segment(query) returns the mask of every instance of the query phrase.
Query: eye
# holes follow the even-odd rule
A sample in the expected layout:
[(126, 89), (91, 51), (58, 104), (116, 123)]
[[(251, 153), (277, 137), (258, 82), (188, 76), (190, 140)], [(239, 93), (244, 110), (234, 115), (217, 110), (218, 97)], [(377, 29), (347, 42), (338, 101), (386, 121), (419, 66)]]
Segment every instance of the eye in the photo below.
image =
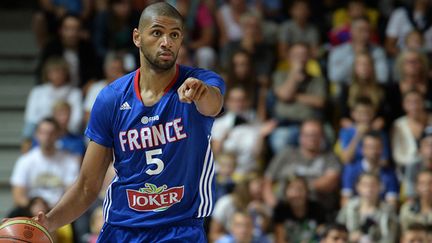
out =
[(170, 34), (171, 38), (176, 39), (180, 37), (180, 34), (177, 32), (173, 32)]
[(151, 32), (152, 36), (157, 37), (159, 37), (161, 35), (161, 31), (157, 30), (155, 30)]

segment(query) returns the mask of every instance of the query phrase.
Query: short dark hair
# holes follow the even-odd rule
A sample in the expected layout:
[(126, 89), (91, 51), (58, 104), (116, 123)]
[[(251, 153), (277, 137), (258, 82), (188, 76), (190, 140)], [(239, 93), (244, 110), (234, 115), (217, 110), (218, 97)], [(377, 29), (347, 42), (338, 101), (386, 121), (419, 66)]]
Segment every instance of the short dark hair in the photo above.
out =
[(38, 129), (41, 124), (44, 123), (52, 123), (50, 124), (54, 125), (55, 129), (58, 130), (60, 129), (60, 127), (58, 123), (55, 119), (51, 117), (48, 117), (43, 119), (38, 123), (37, 128)]
[(345, 225), (338, 223), (334, 223), (326, 225), (324, 230), (321, 236), (321, 239), (326, 238), (330, 232), (334, 230), (337, 231), (341, 231), (347, 233), (348, 233), (348, 231)]
[(374, 108), (374, 105), (372, 101), (369, 97), (365, 96), (359, 96), (361, 97), (357, 97), (354, 101), (353, 108), (354, 108), (361, 105), (370, 107)]
[(421, 231), (428, 232), (428, 229), (426, 225), (419, 223), (411, 223), (413, 224), (409, 224), (407, 228), (404, 232), (404, 233), (408, 231)]
[(173, 18), (179, 20), (181, 23), (183, 27), (184, 23), (184, 19), (183, 16), (179, 13), (177, 9), (168, 3), (164, 2), (159, 2), (148, 5), (143, 11), (142, 11), (139, 22), (139, 28), (142, 28), (142, 26), (144, 22), (148, 17), (156, 15), (157, 16), (163, 16)]
[(382, 141), (382, 135), (380, 131), (375, 130), (371, 130), (371, 131), (366, 132), (364, 136), (364, 138), (369, 137)]

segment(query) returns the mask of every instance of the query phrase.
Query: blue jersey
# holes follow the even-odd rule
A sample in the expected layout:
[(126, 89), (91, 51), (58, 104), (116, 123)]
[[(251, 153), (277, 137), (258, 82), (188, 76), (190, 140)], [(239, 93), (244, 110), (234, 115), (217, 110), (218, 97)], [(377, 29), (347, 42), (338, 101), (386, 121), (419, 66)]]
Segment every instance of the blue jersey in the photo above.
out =
[(190, 76), (201, 80), (207, 84), (219, 88), (223, 95), (225, 88), (223, 80), (213, 72), (201, 69), (177, 65), (175, 78), (170, 83), (161, 99), (155, 104), (151, 106), (144, 106), (141, 98), (139, 84), (139, 69), (122, 77), (103, 89), (98, 96), (92, 110), (86, 134), (91, 140), (103, 146), (113, 148), (116, 176), (107, 191), (103, 207), (105, 221), (113, 225), (132, 227), (153, 227), (158, 225), (169, 224), (189, 219), (206, 217), (211, 214), (214, 203), (214, 163), (213, 156), (210, 146), (210, 134), (214, 118), (205, 116), (199, 112), (194, 104), (180, 102), (177, 91), (181, 84)]

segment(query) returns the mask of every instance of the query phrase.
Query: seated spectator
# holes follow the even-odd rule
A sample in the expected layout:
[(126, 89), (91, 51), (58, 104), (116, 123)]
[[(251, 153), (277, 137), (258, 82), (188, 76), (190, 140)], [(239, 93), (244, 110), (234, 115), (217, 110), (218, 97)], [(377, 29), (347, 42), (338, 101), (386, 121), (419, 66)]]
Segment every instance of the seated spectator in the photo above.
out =
[(250, 213), (243, 211), (236, 211), (231, 217), (229, 227), (229, 234), (224, 235), (215, 241), (215, 243), (270, 243), (271, 241), (265, 236), (258, 236), (254, 235), (253, 217)]
[(326, 227), (324, 233), (323, 233), (321, 238), (320, 243), (348, 243), (348, 231), (347, 229), (344, 225), (340, 224), (331, 224), (327, 226)]
[(62, 19), (59, 31), (59, 37), (49, 42), (41, 52), (36, 72), (38, 79), (42, 78), (39, 82), (40, 83), (44, 82), (42, 75), (45, 62), (50, 58), (54, 56), (59, 57), (63, 57), (69, 65), (70, 83), (73, 86), (78, 86), (82, 88), (91, 80), (97, 78), (101, 72), (100, 71), (100, 64), (93, 47), (90, 43), (82, 39), (80, 35), (81, 25), (82, 25), (81, 21), (78, 17), (71, 15), (67, 15)]
[(337, 220), (340, 223), (345, 225), (348, 229), (350, 242), (383, 242), (381, 243), (396, 242), (398, 225), (396, 212), (393, 207), (385, 202), (380, 200), (380, 190), (381, 184), (380, 177), (376, 174), (366, 172), (359, 176), (356, 185), (356, 190), (358, 193), (358, 197), (351, 198), (341, 210), (338, 215)]
[(81, 21), (86, 22), (90, 19), (92, 12), (92, 6), (91, 1), (87, 0), (71, 0), (67, 1), (47, 0), (39, 0), (39, 10), (33, 15), (32, 24), (32, 28), (36, 38), (36, 42), (39, 48), (43, 48), (52, 37), (52, 33), (56, 33), (61, 20), (64, 16), (69, 15), (74, 15), (79, 17)]
[(217, 60), (216, 62), (217, 55), (213, 46), (214, 45), (216, 30), (215, 20), (206, 2), (204, 1), (198, 1), (196, 2), (188, 0), (184, 1), (176, 1), (175, 6), (184, 18), (185, 20), (185, 28), (187, 32), (187, 37), (184, 42), (189, 52), (192, 52), (196, 66), (207, 69), (214, 69), (216, 66)]
[(395, 68), (397, 72), (397, 82), (389, 85), (387, 88), (386, 107), (386, 115), (388, 118), (387, 124), (391, 124), (396, 119), (405, 114), (404, 113), (402, 102), (404, 94), (411, 90), (415, 90), (421, 93), (425, 97), (426, 101), (425, 105), (427, 109), (432, 109), (432, 92), (428, 75), (429, 66), (427, 58), (423, 53), (417, 50), (403, 50), (398, 57), (396, 61)]
[(260, 166), (258, 159), (262, 152), (265, 137), (273, 130), (276, 125), (275, 121), (269, 121), (264, 123), (254, 122), (252, 114), (255, 114), (250, 108), (248, 98), (244, 89), (239, 86), (228, 91), (226, 103), (227, 107), (227, 113), (221, 117), (216, 119), (212, 131), (212, 142), (213, 150), (216, 155), (222, 152), (229, 152), (237, 154), (237, 165), (235, 173), (235, 178), (241, 178), (245, 176), (250, 172), (257, 170)]
[(385, 93), (383, 88), (378, 84), (375, 76), (373, 60), (371, 56), (367, 53), (360, 53), (355, 56), (354, 63), (354, 68), (352, 74), (352, 83), (342, 86), (342, 91), (339, 103), (341, 107), (341, 117), (342, 115), (341, 126), (345, 127), (349, 126), (351, 122), (349, 116), (357, 99), (365, 97), (369, 98), (375, 111), (376, 111), (378, 117), (374, 117), (374, 121), (372, 125), (374, 129), (383, 129), (385, 121), (383, 117), (385, 98)]
[(265, 175), (264, 192), (267, 205), (275, 206), (280, 196), (280, 190), (273, 191), (274, 185), (278, 188), (282, 186), (284, 181), (288, 178), (294, 176), (303, 176), (307, 181), (309, 195), (318, 202), (322, 203), (326, 210), (326, 214), (331, 214), (337, 207), (338, 182), (341, 171), (341, 166), (337, 158), (332, 152), (323, 150), (324, 146), (324, 134), (322, 125), (320, 121), (312, 120), (308, 120), (303, 123), (301, 127), (299, 142), (300, 144), (299, 148), (287, 147), (275, 155), (266, 171)]
[(24, 207), (28, 205), (29, 199), (36, 196), (41, 197), (48, 202), (49, 206), (52, 207), (57, 203), (66, 190), (75, 180), (78, 175), (80, 162), (78, 158), (75, 156), (57, 149), (55, 145), (58, 138), (59, 130), (59, 126), (57, 122), (51, 118), (46, 118), (39, 122), (36, 132), (36, 136), (39, 146), (34, 148), (19, 158), (16, 163), (11, 176), (12, 193), (15, 205), (19, 207)]
[(218, 28), (219, 38), (218, 43), (220, 48), (224, 48), (226, 44), (232, 41), (239, 41), (243, 35), (243, 30), (240, 24), (240, 19), (243, 14), (257, 12), (253, 7), (247, 5), (246, 1), (242, 0), (240, 1), (230, 0), (227, 1), (218, 8), (216, 14), (216, 19)]
[(284, 195), (282, 200), (278, 202), (273, 211), (273, 222), (275, 223), (274, 232), (275, 243), (292, 242), (310, 242), (317, 237), (317, 228), (325, 223), (325, 216), (322, 212), (322, 209), (319, 204), (308, 199), (309, 192), (308, 187), (308, 183), (304, 177), (290, 177), (284, 186)]
[(81, 91), (70, 84), (68, 64), (61, 58), (49, 58), (44, 66), (43, 78), (46, 83), (34, 87), (30, 92), (25, 111), (23, 135), (25, 139), (30, 139), (33, 135), (35, 127), (43, 118), (53, 115), (53, 106), (58, 101), (67, 101), (71, 106), (71, 115), (68, 127), (69, 131), (73, 133), (79, 133), (81, 129), (83, 113), (82, 106), (82, 95)]
[(105, 79), (99, 81), (94, 83), (89, 87), (84, 103), (85, 117), (85, 124), (87, 124), (91, 110), (99, 92), (106, 86), (118, 78), (125, 74), (124, 64), (122, 55), (115, 53), (110, 53), (105, 57), (104, 69), (104, 73)]
[[(124, 58), (130, 58), (134, 64), (139, 60), (135, 60), (139, 55), (135, 46), (132, 40), (132, 33), (135, 26), (138, 26), (139, 18), (140, 17), (139, 13), (133, 10), (131, 4), (131, 0), (109, 0), (108, 3), (107, 9), (103, 9), (96, 12), (94, 19), (94, 26), (92, 36), (93, 46), (100, 60), (105, 60), (106, 56), (111, 50), (123, 54)], [(128, 72), (135, 68), (135, 64), (128, 66)]]
[(427, 231), (428, 233), (427, 227), (421, 224), (411, 224), (413, 225), (408, 226), (408, 228), (402, 232), (400, 243), (423, 243), (430, 242), (430, 240), (428, 240)]
[(406, 115), (399, 118), (394, 121), (391, 134), (391, 142), (393, 158), (397, 165), (402, 169), (406, 166), (411, 165), (418, 160), (418, 142), (424, 130), (428, 125), (432, 125), (432, 113), (426, 112), (424, 99), (421, 93), (415, 90), (413, 90), (406, 93), (403, 98), (403, 107), (406, 113)]
[(342, 203), (343, 205), (356, 194), (355, 185), (362, 173), (367, 172), (377, 174), (379, 177), (382, 190), (380, 192), (383, 199), (392, 205), (396, 206), (398, 201), (399, 187), (398, 179), (394, 170), (387, 166), (382, 166), (381, 161), (383, 150), (383, 143), (381, 133), (374, 131), (370, 131), (363, 136), (363, 145), (362, 149), (363, 153), (363, 159), (357, 161), (351, 164), (346, 165), (343, 171), (342, 178)]
[(364, 17), (353, 19), (351, 26), (351, 41), (330, 49), (328, 63), (328, 74), (330, 81), (338, 85), (345, 84), (349, 84), (353, 81), (352, 78), (353, 69), (356, 72), (354, 63), (356, 56), (362, 53), (368, 53), (373, 60), (370, 64), (374, 65), (371, 71), (375, 72), (374, 79), (380, 83), (387, 83), (389, 78), (389, 73), (385, 50), (384, 49), (370, 41), (371, 28), (368, 19)]
[(221, 48), (221, 58), (222, 68), (229, 69), (230, 59), (232, 59), (232, 54), (240, 50), (244, 50), (249, 54), (251, 59), (252, 69), (256, 75), (254, 79), (258, 81), (259, 85), (264, 86), (268, 86), (275, 61), (273, 41), (267, 40), (264, 34), (265, 28), (264, 22), (262, 20), (258, 15), (249, 13), (247, 14), (243, 14), (240, 19), (240, 24), (243, 32), (242, 37), (238, 40), (228, 42), (222, 50)]
[(209, 237), (211, 241), (215, 241), (225, 234), (227, 234), (230, 227), (230, 219), (236, 211), (246, 210), (254, 216), (253, 219), (254, 230), (253, 234), (258, 237), (265, 235), (270, 219), (271, 209), (265, 205), (262, 193), (262, 177), (252, 174), (251, 175), (238, 183), (237, 184), (232, 194), (225, 195), (216, 202), (212, 217), (210, 224), (210, 228)]
[(385, 36), (386, 34), (385, 46), (388, 54), (393, 57), (397, 55), (400, 50), (404, 48), (404, 44), (406, 36), (411, 30), (417, 30), (421, 32), (426, 41), (425, 46), (428, 51), (432, 51), (432, 41), (430, 41), (432, 34), (432, 23), (430, 20), (430, 14), (432, 10), (430, 2), (422, 0), (415, 0), (413, 1), (409, 1), (410, 5), (406, 7), (399, 7), (393, 11), (387, 24)]
[(432, 207), (431, 209), (432, 201), (432, 170), (422, 170), (417, 176), (416, 185), (417, 197), (413, 200), (408, 201), (402, 205), (400, 211), (400, 215), (399, 219), (401, 226), (403, 232), (407, 230), (411, 224), (418, 224), (430, 225), (432, 222)]
[(260, 99), (263, 88), (258, 81), (252, 61), (251, 55), (245, 50), (240, 49), (234, 52), (231, 57), (224, 79), (226, 83), (227, 90), (240, 86), (246, 90), (246, 94), (248, 98), (251, 102), (251, 108), (258, 112), (261, 105), (265, 105), (265, 100)]
[(310, 75), (305, 71), (306, 64), (310, 56), (309, 48), (306, 44), (298, 43), (291, 45), (288, 55), (289, 62), (292, 66), (289, 72), (279, 71), (274, 74), (273, 87), (274, 101), (270, 101), (272, 110), (269, 110), (270, 114), (279, 122), (279, 125), (270, 136), (270, 146), (275, 153), (279, 152), (288, 144), (296, 144), (300, 124), (304, 121), (310, 119), (318, 119), (323, 117), (323, 111), (326, 101), (326, 85), (323, 77), (315, 77)]
[(419, 160), (414, 163), (414, 164), (407, 166), (405, 175), (404, 180), (404, 188), (405, 196), (409, 198), (409, 199), (413, 199), (415, 195), (415, 185), (416, 179), (421, 170), (432, 170), (432, 126), (428, 126), (423, 132), (423, 134), (419, 142)]
[(335, 149), (339, 152), (340, 160), (345, 164), (349, 164), (361, 160), (363, 157), (362, 146), (364, 135), (371, 130), (377, 131), (381, 134), (381, 138), (383, 142), (383, 152), (381, 160), (383, 165), (389, 162), (390, 154), (390, 147), (388, 139), (383, 129), (383, 125), (377, 124), (375, 116), (375, 108), (371, 100), (367, 97), (359, 97), (353, 105), (351, 113), (352, 124), (346, 127), (342, 127), (339, 132), (339, 139)]
[(215, 181), (215, 189), (216, 193), (215, 200), (216, 201), (223, 196), (232, 193), (234, 188), (235, 188), (234, 173), (237, 164), (236, 160), (237, 158), (235, 154), (231, 153), (220, 153), (216, 158), (217, 168), (215, 176), (216, 180)]
[(310, 9), (309, 2), (304, 0), (296, 0), (291, 2), (290, 13), (291, 19), (281, 23), (279, 30), (278, 41), (278, 53), (280, 54), (279, 59), (285, 59), (285, 53), (287, 53), (289, 48), (292, 44), (301, 42), (306, 43), (310, 46), (312, 55), (310, 55), (314, 57), (318, 57), (318, 52), (320, 40), (320, 36), (317, 28), (309, 21), (310, 13)]
[(373, 31), (370, 37), (371, 41), (375, 43), (379, 42), (378, 34), (376, 30), (378, 26), (379, 13), (376, 9), (368, 8), (363, 0), (350, 0), (347, 4), (346, 8), (341, 8), (334, 11), (332, 22), (332, 26), (331, 30), (328, 34), (329, 41), (333, 46), (337, 45), (342, 44), (351, 40), (352, 34), (350, 32), (350, 28), (353, 20), (357, 18), (364, 17), (368, 19), (371, 24)]
[(86, 236), (87, 240), (86, 243), (96, 243), (97, 241), (97, 239), (102, 229), (104, 222), (103, 212), (103, 208), (101, 207), (97, 207), (93, 212), (90, 219), (90, 225), (91, 231), (90, 235)]

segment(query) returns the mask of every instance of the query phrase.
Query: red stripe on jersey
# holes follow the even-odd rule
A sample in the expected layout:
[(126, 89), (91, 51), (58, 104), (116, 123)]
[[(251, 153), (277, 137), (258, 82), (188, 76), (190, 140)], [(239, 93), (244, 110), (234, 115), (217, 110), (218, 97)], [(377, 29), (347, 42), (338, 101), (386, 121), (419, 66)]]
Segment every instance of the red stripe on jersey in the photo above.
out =
[(140, 69), (139, 67), (136, 71), (134, 79), (134, 85), (135, 93), (139, 101), (142, 102), (142, 99), (139, 85)]
[(165, 89), (164, 91), (164, 95), (169, 91), (176, 82), (179, 75), (179, 68), (177, 63), (176, 66), (176, 73), (174, 77)]

